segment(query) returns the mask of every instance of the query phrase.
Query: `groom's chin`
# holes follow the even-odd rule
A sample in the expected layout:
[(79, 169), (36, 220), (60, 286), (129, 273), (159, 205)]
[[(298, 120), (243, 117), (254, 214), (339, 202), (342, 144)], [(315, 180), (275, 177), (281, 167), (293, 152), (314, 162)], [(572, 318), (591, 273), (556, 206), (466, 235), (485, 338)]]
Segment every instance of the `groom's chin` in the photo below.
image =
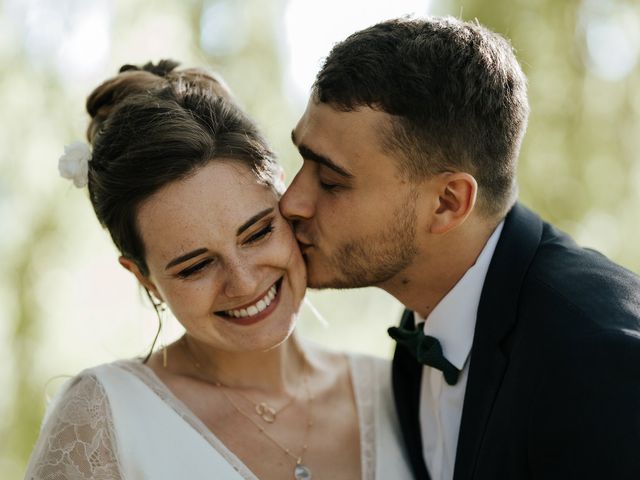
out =
[(340, 277), (339, 273), (322, 268), (315, 269), (307, 263), (307, 287), (313, 289), (319, 290), (326, 289), (343, 289), (358, 288), (361, 286), (355, 284)]
[(310, 261), (305, 255), (304, 259), (307, 270), (307, 287), (313, 289), (340, 288), (336, 286), (337, 282), (331, 272), (319, 266), (317, 261)]
[(307, 263), (307, 287), (313, 289), (320, 289), (331, 288), (331, 284), (327, 282), (327, 280), (323, 278), (321, 274)]
[(308, 251), (303, 253), (303, 257), (307, 271), (307, 287), (313, 289), (344, 289), (357, 287), (360, 285), (354, 285), (337, 266), (334, 259), (330, 257), (328, 258), (320, 255), (318, 251)]

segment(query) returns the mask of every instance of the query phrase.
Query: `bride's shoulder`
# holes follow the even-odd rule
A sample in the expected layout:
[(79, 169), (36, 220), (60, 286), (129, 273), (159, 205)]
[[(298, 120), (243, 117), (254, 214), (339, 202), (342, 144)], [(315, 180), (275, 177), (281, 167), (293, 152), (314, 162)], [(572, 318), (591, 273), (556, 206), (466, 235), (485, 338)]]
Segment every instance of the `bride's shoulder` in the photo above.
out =
[[(100, 379), (103, 366), (96, 366), (84, 370), (67, 380), (57, 391), (48, 403), (42, 423), (39, 437), (34, 448), (28, 465), (26, 478), (42, 479), (47, 478), (96, 478), (96, 472), (101, 472), (101, 478), (120, 478), (114, 438), (113, 423), (107, 395)], [(60, 457), (60, 445), (64, 445), (65, 451), (74, 453)], [(90, 452), (86, 451), (87, 444), (95, 448)]]
[(353, 352), (347, 352), (346, 355), (350, 362), (354, 363), (358, 362), (364, 364), (369, 365), (374, 368), (380, 369), (391, 368), (391, 359), (380, 356), (365, 353)]
[(327, 348), (307, 339), (301, 339), (300, 344), (307, 357), (313, 364), (318, 365), (325, 371), (341, 372), (345, 375), (359, 377), (385, 379), (391, 374), (391, 359), (364, 353), (334, 350)]
[(348, 356), (352, 373), (354, 379), (359, 379), (364, 383), (376, 384), (379, 387), (390, 383), (391, 373), (391, 363), (390, 359), (363, 353), (349, 353)]
[(86, 368), (82, 370), (74, 376), (69, 376), (54, 393), (47, 405), (47, 411), (50, 411), (60, 404), (69, 406), (70, 405), (77, 407), (81, 405), (88, 407), (96, 402), (100, 402), (106, 395), (103, 383), (104, 376), (112, 372), (116, 372), (124, 368), (135, 368), (135, 360), (119, 360), (113, 362), (101, 364)]
[(344, 352), (339, 351), (328, 348), (312, 340), (305, 338), (297, 337), (296, 340), (307, 361), (315, 369), (329, 373), (331, 372), (335, 373), (341, 371), (346, 371), (347, 363), (347, 358)]

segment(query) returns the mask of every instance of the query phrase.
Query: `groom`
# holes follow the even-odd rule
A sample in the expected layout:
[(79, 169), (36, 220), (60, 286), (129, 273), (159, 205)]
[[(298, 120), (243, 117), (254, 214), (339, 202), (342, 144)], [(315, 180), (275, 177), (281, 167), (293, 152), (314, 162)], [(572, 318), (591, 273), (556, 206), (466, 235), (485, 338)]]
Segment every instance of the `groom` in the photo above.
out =
[(281, 201), (281, 210), (292, 222), (308, 268), (309, 286), (319, 288), (353, 288), (375, 285), (389, 292), (406, 306), (400, 327), (389, 331), (399, 341), (392, 366), (395, 400), (408, 453), (417, 479), (640, 479), (640, 279), (595, 251), (579, 248), (572, 240), (516, 201), (516, 166), (529, 111), (525, 78), (508, 42), (480, 25), (451, 18), (431, 18), (424, 20), (392, 20), (356, 33), (334, 47), (318, 74), (307, 109), (291, 135), (304, 163)]

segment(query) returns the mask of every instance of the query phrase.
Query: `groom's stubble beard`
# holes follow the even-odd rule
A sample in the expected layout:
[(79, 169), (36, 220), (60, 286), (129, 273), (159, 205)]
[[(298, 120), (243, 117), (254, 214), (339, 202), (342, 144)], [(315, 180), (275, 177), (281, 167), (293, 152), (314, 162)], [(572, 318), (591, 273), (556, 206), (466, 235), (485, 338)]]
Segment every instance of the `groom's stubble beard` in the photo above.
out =
[(330, 272), (323, 278), (315, 278), (311, 268), (307, 286), (318, 289), (329, 288), (341, 289), (360, 288), (382, 284), (394, 277), (407, 268), (418, 254), (416, 242), (417, 217), (416, 210), (416, 196), (413, 192), (408, 195), (406, 199), (380, 227), (376, 233), (348, 241), (338, 246), (332, 255), (324, 259), (326, 264), (323, 270)]

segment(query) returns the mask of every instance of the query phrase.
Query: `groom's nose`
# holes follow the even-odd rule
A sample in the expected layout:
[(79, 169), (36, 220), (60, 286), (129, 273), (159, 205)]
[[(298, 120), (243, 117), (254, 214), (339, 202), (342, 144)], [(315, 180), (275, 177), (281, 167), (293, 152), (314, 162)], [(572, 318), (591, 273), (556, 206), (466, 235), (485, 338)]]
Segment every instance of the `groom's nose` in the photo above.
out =
[(282, 215), (286, 218), (291, 221), (310, 219), (315, 215), (315, 206), (316, 198), (314, 192), (313, 179), (305, 162), (300, 170), (294, 178), (286, 191), (282, 197), (279, 204)]

